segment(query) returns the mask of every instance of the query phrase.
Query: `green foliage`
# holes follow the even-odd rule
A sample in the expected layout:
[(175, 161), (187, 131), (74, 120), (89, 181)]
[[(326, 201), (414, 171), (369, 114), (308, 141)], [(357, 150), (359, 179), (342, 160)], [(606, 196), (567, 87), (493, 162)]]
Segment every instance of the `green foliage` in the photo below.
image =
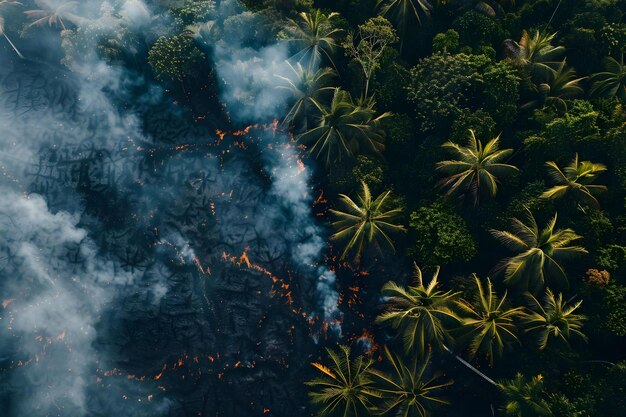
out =
[(384, 110), (403, 112), (408, 107), (406, 99), (406, 92), (398, 86), (408, 85), (410, 78), (410, 72), (399, 60), (399, 55), (396, 49), (391, 48), (387, 48), (381, 57), (380, 68), (375, 71), (374, 77), (371, 81), (371, 89), (379, 104)]
[(341, 210), (330, 209), (330, 213), (334, 215), (335, 220), (331, 225), (336, 232), (330, 238), (334, 240), (347, 241), (340, 259), (345, 259), (350, 252), (354, 252), (354, 258), (357, 263), (366, 247), (380, 248), (382, 242), (395, 252), (394, 244), (389, 235), (391, 234), (405, 231), (404, 227), (395, 222), (402, 212), (402, 208), (389, 208), (392, 201), (390, 191), (384, 192), (374, 199), (367, 184), (362, 182), (362, 191), (358, 194), (356, 202), (344, 193), (340, 195)]
[(519, 372), (513, 380), (504, 381), (498, 385), (506, 397), (506, 401), (502, 409), (502, 415), (509, 417), (549, 417), (553, 416), (549, 403), (545, 398), (544, 386), (543, 379), (541, 375), (536, 376), (528, 380)]
[(621, 63), (611, 57), (607, 57), (605, 65), (606, 71), (595, 74), (591, 77), (593, 84), (591, 90), (592, 96), (609, 98), (616, 97), (623, 102), (626, 102), (626, 67), (623, 62), (623, 56)]
[(542, 198), (556, 199), (561, 198), (567, 195), (573, 195), (576, 199), (593, 207), (599, 208), (599, 203), (595, 196), (600, 193), (607, 190), (606, 186), (594, 184), (592, 184), (597, 177), (607, 169), (605, 165), (588, 161), (579, 161), (577, 153), (571, 163), (561, 170), (555, 162), (551, 161), (547, 162), (548, 172), (550, 178), (555, 185), (542, 194)]
[(372, 191), (377, 192), (382, 190), (382, 186), (385, 180), (386, 166), (378, 159), (363, 155), (359, 155), (357, 158), (356, 164), (352, 171), (352, 176), (355, 182), (355, 185), (365, 182), (369, 186)]
[(335, 72), (329, 68), (321, 68), (316, 71), (303, 67), (299, 62), (294, 66), (287, 63), (291, 72), (288, 76), (276, 76), (284, 82), (276, 88), (286, 89), (294, 100), (290, 109), (283, 119), (283, 124), (291, 127), (296, 131), (308, 130), (313, 123), (314, 117), (319, 116), (320, 112), (318, 106), (334, 89), (331, 84), (335, 77)]
[(481, 109), (473, 112), (468, 109), (464, 109), (456, 120), (453, 122), (450, 137), (450, 141), (458, 144), (465, 143), (468, 137), (468, 130), (473, 129), (477, 137), (482, 138), (495, 136), (496, 128), (496, 124), (490, 114)]
[(603, 269), (606, 269), (612, 272), (622, 272), (626, 271), (626, 247), (618, 245), (608, 245), (598, 251), (596, 262), (599, 267)]
[(421, 269), (414, 263), (413, 284), (405, 288), (392, 281), (387, 282), (382, 288), (381, 293), (386, 298), (385, 305), (385, 311), (375, 320), (380, 323), (389, 323), (402, 337), (404, 348), (407, 353), (417, 352), (418, 357), (423, 357), (427, 347), (433, 345), (439, 348), (452, 340), (449, 330), (451, 324), (457, 323), (459, 319), (451, 308), (455, 299), (459, 293), (439, 290), (439, 267), (437, 267), (433, 276), (427, 285), (425, 285)]
[(195, 46), (192, 39), (185, 33), (169, 37), (161, 36), (151, 48), (148, 53), (148, 62), (155, 74), (156, 78), (163, 82), (174, 81), (182, 82), (186, 78), (191, 76), (196, 72), (195, 67), (204, 61), (205, 57), (204, 53)]
[(620, 285), (615, 283), (611, 283), (606, 287), (605, 300), (607, 313), (605, 325), (609, 332), (616, 336), (622, 337), (626, 336), (626, 286)]
[[(548, 122), (538, 135), (529, 137), (524, 142), (532, 163), (543, 163), (547, 161), (547, 155), (553, 156), (556, 163), (561, 164), (567, 163), (576, 150), (587, 144), (597, 142), (599, 138), (600, 129), (598, 125), (598, 118), (599, 114), (588, 101), (577, 100), (572, 103), (567, 113)], [(568, 151), (570, 156), (567, 156)]]
[(343, 44), (346, 54), (359, 64), (363, 72), (365, 78), (364, 97), (368, 97), (369, 88), (369, 84), (376, 70), (380, 68), (381, 59), (387, 48), (398, 40), (396, 33), (390, 22), (381, 16), (370, 19), (358, 27), (358, 31), (356, 34), (350, 33)]
[(580, 308), (582, 301), (579, 301), (570, 306), (564, 299), (562, 293), (557, 296), (548, 288), (545, 293), (543, 303), (532, 295), (528, 295), (531, 302), (531, 310), (522, 316), (522, 320), (527, 327), (526, 331), (536, 336), (537, 345), (539, 349), (545, 349), (548, 345), (550, 340), (560, 341), (568, 345), (570, 339), (574, 336), (578, 337), (586, 341), (587, 337), (581, 332), (583, 321), (587, 318), (580, 314), (573, 313)]
[(308, 152), (318, 158), (322, 158), (327, 166), (346, 157), (352, 158), (364, 151), (379, 152), (384, 149), (385, 134), (380, 127), (381, 121), (390, 114), (386, 113), (376, 116), (375, 103), (373, 99), (354, 101), (348, 92), (336, 88), (329, 108), (316, 101), (312, 101), (321, 114), (318, 126), (314, 127), (298, 136), (298, 141), (309, 146)]
[(504, 34), (502, 28), (495, 19), (473, 10), (467, 12), (455, 20), (453, 24), (453, 29), (457, 31), (460, 37), (461, 44), (475, 48), (485, 45), (491, 46), (500, 44), (504, 38)]
[(626, 43), (626, 23), (607, 23), (602, 29), (600, 35), (600, 39), (608, 55), (612, 55), (618, 57), (623, 54)]
[(305, 66), (313, 68), (321, 64), (326, 59), (331, 65), (335, 66), (332, 57), (337, 46), (337, 38), (343, 31), (335, 26), (335, 19), (339, 15), (335, 13), (326, 14), (319, 10), (315, 10), (310, 13), (306, 12), (300, 12), (298, 20), (289, 20), (289, 24), (278, 36), (296, 45), (297, 51), (291, 58), (296, 59)]
[(498, 296), (489, 278), (487, 278), (487, 285), (486, 289), (478, 277), (474, 274), (474, 279), (478, 290), (477, 299), (469, 301), (463, 300), (456, 302), (461, 311), (463, 328), (469, 341), (468, 352), (470, 358), (474, 358), (476, 354), (480, 352), (485, 353), (492, 365), (496, 356), (500, 356), (510, 343), (518, 341), (516, 334), (516, 327), (513, 320), (522, 314), (522, 308), (509, 308), (506, 303), (507, 295), (506, 291), (502, 297)]
[(183, 2), (170, 9), (170, 12), (175, 19), (177, 25), (184, 27), (185, 26), (201, 22), (206, 22), (215, 18), (215, 4), (213, 0), (184, 0)]
[(517, 104), (520, 96), (519, 91), (520, 78), (516, 69), (506, 62), (501, 61), (494, 64), (484, 73), (483, 80), (484, 84), (483, 91), (485, 97), (483, 107), (501, 126), (509, 124), (515, 120), (517, 113)]
[(499, 268), (504, 271), (504, 282), (509, 285), (518, 286), (522, 289), (535, 293), (543, 288), (546, 284), (561, 288), (569, 288), (569, 283), (566, 273), (558, 261), (572, 258), (588, 253), (583, 247), (572, 244), (581, 237), (571, 229), (556, 230), (557, 214), (540, 230), (532, 213), (527, 209), (525, 222), (515, 218), (511, 220), (512, 226), (510, 231), (491, 230), (492, 235), (501, 243), (516, 254), (511, 257), (503, 260)]
[(318, 377), (305, 383), (312, 388), (309, 395), (313, 404), (319, 407), (318, 416), (340, 415), (347, 417), (367, 416), (373, 408), (371, 400), (378, 395), (373, 388), (373, 382), (371, 378), (370, 369), (373, 364), (372, 359), (361, 356), (352, 359), (350, 348), (344, 345), (340, 345), (338, 350), (334, 351), (327, 348), (327, 353), (331, 362), (330, 367), (317, 363), (311, 363), (320, 373)]
[(513, 174), (519, 169), (503, 162), (512, 154), (513, 149), (499, 149), (499, 136), (492, 139), (485, 144), (476, 137), (474, 130), (469, 129), (469, 140), (467, 146), (463, 147), (452, 142), (447, 142), (441, 146), (452, 152), (457, 159), (442, 161), (437, 164), (437, 169), (446, 175), (439, 184), (444, 188), (448, 188), (447, 196), (470, 194), (474, 205), (476, 207), (483, 196), (495, 197), (498, 189), (499, 177)]
[(445, 32), (439, 33), (433, 37), (432, 47), (434, 53), (443, 52), (455, 53), (458, 51), (460, 43), (459, 42), (460, 37), (458, 32), (454, 29), (450, 29)]
[(477, 245), (473, 239), (464, 220), (450, 208), (442, 203), (437, 202), (424, 206), (411, 213), (409, 225), (416, 238), (416, 244), (410, 252), (421, 264), (430, 265), (446, 265), (451, 263), (470, 260), (476, 253)]
[(452, 381), (440, 383), (436, 381), (436, 377), (429, 377), (430, 354), (414, 357), (406, 363), (400, 356), (392, 354), (385, 345), (385, 357), (391, 365), (392, 373), (384, 373), (374, 369), (372, 373), (379, 381), (378, 388), (382, 401), (378, 411), (378, 415), (389, 415), (425, 417), (429, 416), (428, 410), (436, 406), (450, 403), (438, 397), (439, 392), (443, 389), (452, 384)]
[(483, 55), (473, 55), (461, 54), (451, 55), (445, 52), (435, 54), (421, 60), (417, 66), (411, 70), (411, 82), (407, 89), (408, 100), (415, 106), (416, 118), (420, 124), (422, 130), (430, 130), (439, 125), (449, 125), (461, 113), (463, 109), (469, 107), (474, 97), (474, 92), (483, 83), (482, 74), (492, 61)]

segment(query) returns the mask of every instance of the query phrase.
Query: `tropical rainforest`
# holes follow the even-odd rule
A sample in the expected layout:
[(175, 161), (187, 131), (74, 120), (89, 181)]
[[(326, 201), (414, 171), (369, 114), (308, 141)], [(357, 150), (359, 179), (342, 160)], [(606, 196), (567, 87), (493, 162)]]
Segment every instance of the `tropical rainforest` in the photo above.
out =
[(620, 417), (626, 411), (626, 0), (0, 0), (0, 414), (7, 417), (186, 416)]

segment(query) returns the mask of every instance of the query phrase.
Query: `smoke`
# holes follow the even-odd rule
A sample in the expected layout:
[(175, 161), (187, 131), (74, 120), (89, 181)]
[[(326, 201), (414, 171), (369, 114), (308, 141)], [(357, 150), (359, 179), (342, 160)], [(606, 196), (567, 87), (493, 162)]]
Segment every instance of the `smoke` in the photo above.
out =
[[(242, 44), (246, 36), (245, 29), (236, 36), (230, 36), (219, 41), (216, 46), (214, 58), (218, 74), (224, 85), (222, 96), (233, 119), (242, 122), (270, 123), (284, 114), (290, 98), (284, 89), (278, 88), (279, 75), (287, 76), (289, 53), (286, 43), (274, 44), (256, 49)], [(325, 245), (322, 231), (312, 218), (311, 211), (312, 202), (310, 174), (290, 138), (284, 134), (282, 138), (283, 146), (272, 147), (273, 156), (266, 158), (266, 168), (272, 175), (272, 193), (276, 198), (276, 202), (287, 212), (291, 227), (298, 236), (297, 243), (292, 249), (292, 257), (295, 262), (304, 267), (308, 274), (316, 274), (319, 305), (326, 320), (336, 319), (340, 314), (337, 305), (339, 297), (335, 288), (335, 274), (323, 265), (319, 265)], [(249, 20), (252, 16), (247, 12), (243, 12), (244, 17)], [(226, 25), (233, 17), (225, 18)], [(226, 34), (231, 33), (225, 29)]]
[[(138, 0), (83, 0), (65, 21), (70, 29), (51, 37), (55, 28), (30, 28), (25, 61), (17, 60), (11, 50), (0, 51), (0, 193), (0, 337), (0, 383), (8, 388), (0, 394), (0, 405), (7, 405), (9, 416), (36, 415), (163, 415), (173, 408), (171, 397), (155, 394), (155, 382), (124, 378), (106, 378), (107, 369), (128, 366), (123, 336), (112, 342), (101, 340), (119, 329), (114, 322), (123, 300), (131, 299), (145, 317), (174, 305), (191, 312), (201, 309), (185, 294), (170, 294), (172, 287), (193, 287), (187, 273), (172, 278), (182, 266), (197, 267), (203, 279), (210, 275), (205, 259), (214, 262), (225, 252), (253, 240), (267, 242), (272, 256), (286, 254), (297, 267), (297, 276), (312, 283), (318, 310), (311, 312), (332, 320), (338, 316), (335, 274), (323, 265), (324, 234), (311, 215), (312, 198), (311, 173), (288, 134), (267, 139), (261, 163), (271, 180), (267, 194), (252, 168), (236, 160), (220, 165), (216, 158), (159, 157), (155, 141), (146, 132), (144, 110), (162, 105), (164, 94), (138, 73), (110, 62), (102, 53), (103, 39), (130, 57), (165, 31), (169, 17), (152, 15), (151, 4)], [(277, 75), (286, 72), (287, 48), (282, 44), (252, 47), (248, 39), (231, 40), (232, 28), (214, 46), (216, 65), (223, 83), (223, 96), (233, 120), (268, 123), (283, 113), (289, 98), (276, 87)], [(38, 49), (60, 55), (71, 73), (39, 60)], [(222, 1), (221, 10), (231, 25), (237, 27), (236, 1)], [(63, 1), (37, 0), (37, 7), (55, 9)], [(182, 341), (161, 341), (168, 349), (193, 343), (181, 336)], [(175, 142), (184, 135), (168, 124), (167, 138)], [(190, 332), (187, 321), (180, 328), (169, 318), (173, 331)], [(242, 19), (259, 19), (256, 15), (244, 11)], [(272, 355), (257, 354), (258, 363)], [(279, 351), (274, 340), (267, 349)], [(230, 223), (247, 223), (231, 228)]]
[[(48, 168), (61, 158), (69, 159), (68, 151), (82, 158), (86, 154), (103, 155), (128, 143), (129, 138), (143, 140), (139, 119), (134, 113), (121, 111), (115, 100), (126, 100), (132, 88), (143, 84), (144, 80), (133, 73), (105, 64), (96, 53), (98, 36), (80, 38), (80, 51), (76, 50), (77, 34), (66, 30), (63, 34), (63, 47), (74, 56), (66, 62), (75, 75), (69, 75), (27, 53), (27, 60), (17, 60), (9, 54), (1, 55), (0, 126), (3, 136), (0, 146), (0, 194), (0, 290), (2, 301), (0, 335), (3, 341), (0, 347), (3, 410), (10, 416), (37, 415), (83, 416), (90, 414), (94, 403), (101, 402), (100, 412), (136, 408), (100, 400), (108, 396), (120, 398), (122, 394), (145, 397), (146, 385), (140, 386), (129, 381), (110, 382), (108, 391), (104, 394), (97, 371), (113, 367), (108, 352), (96, 343), (101, 319), (107, 315), (117, 297), (130, 293), (145, 292), (158, 301), (167, 292), (165, 281), (157, 279), (151, 287), (140, 286), (141, 273), (122, 267), (118, 259), (104, 253), (84, 226), (94, 221), (84, 214), (82, 199), (70, 186), (56, 193), (50, 192), (52, 184), (81, 181), (81, 172), (75, 172), (66, 178)], [(145, 27), (152, 19), (145, 4), (139, 0), (117, 1), (117, 8), (106, 2), (85, 0), (66, 20), (67, 24), (80, 22), (84, 29), (107, 34)], [(44, 29), (31, 28), (28, 41), (42, 49), (59, 49)], [(148, 415), (156, 415), (168, 407), (168, 400), (160, 399), (140, 409)], [(122, 168), (123, 162), (109, 160), (99, 179)], [(154, 89), (149, 89), (138, 99), (145, 103), (157, 101), (160, 93)], [(63, 2), (37, 1), (33, 6), (55, 9)], [(109, 13), (117, 9), (116, 18)]]

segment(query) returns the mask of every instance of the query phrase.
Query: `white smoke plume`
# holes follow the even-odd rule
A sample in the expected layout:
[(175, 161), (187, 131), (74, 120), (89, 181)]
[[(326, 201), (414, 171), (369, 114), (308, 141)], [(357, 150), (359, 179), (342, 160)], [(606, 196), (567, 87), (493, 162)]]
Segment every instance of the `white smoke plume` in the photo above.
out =
[[(214, 58), (218, 74), (224, 85), (223, 98), (233, 119), (237, 121), (267, 123), (284, 115), (290, 97), (283, 89), (278, 88), (280, 78), (276, 76), (288, 73), (289, 52), (285, 43), (278, 43), (256, 49), (243, 45), (240, 37), (232, 36), (217, 42)], [(277, 202), (289, 211), (294, 233), (298, 234), (300, 243), (292, 248), (292, 256), (295, 262), (307, 268), (311, 274), (316, 274), (319, 304), (326, 320), (336, 319), (340, 314), (337, 306), (338, 294), (335, 288), (335, 274), (320, 263), (325, 246), (322, 229), (313, 221), (311, 210), (313, 200), (310, 174), (301, 160), (289, 137), (284, 135), (284, 146), (274, 148), (275, 156), (268, 159), (267, 170), (272, 173), (272, 193), (276, 196)], [(221, 10), (233, 10), (226, 0)], [(221, 16), (227, 21), (227, 16)]]

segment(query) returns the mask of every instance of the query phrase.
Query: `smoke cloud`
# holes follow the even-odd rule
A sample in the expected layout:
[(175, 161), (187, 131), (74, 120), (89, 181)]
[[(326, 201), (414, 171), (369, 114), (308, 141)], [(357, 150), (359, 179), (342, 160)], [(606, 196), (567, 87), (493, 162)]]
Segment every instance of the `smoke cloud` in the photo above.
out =
[[(263, 137), (259, 162), (270, 181), (267, 185), (248, 161), (219, 159), (205, 150), (175, 153), (184, 140), (198, 136), (168, 123), (163, 128), (171, 143), (159, 143), (146, 132), (146, 114), (162, 108), (164, 118), (176, 112), (163, 93), (138, 73), (106, 61), (99, 52), (101, 39), (113, 40), (131, 57), (144, 44), (167, 32), (168, 14), (156, 13), (157, 7), (141, 0), (80, 1), (65, 22), (70, 29), (52, 37), (54, 28), (31, 28), (26, 39), (17, 41), (27, 59), (18, 59), (9, 48), (0, 51), (0, 193), (0, 365), (0, 383), (6, 388), (0, 395), (0, 406), (6, 405), (8, 416), (38, 415), (84, 416), (97, 414), (141, 416), (182, 415), (189, 405), (176, 398), (177, 393), (164, 392), (159, 379), (171, 351), (229, 350), (238, 354), (242, 342), (253, 345), (243, 363), (265, 363), (273, 373), (286, 348), (275, 340), (261, 345), (243, 339), (251, 336), (230, 331), (246, 320), (226, 302), (257, 295), (273, 285), (268, 277), (283, 279), (277, 272), (252, 267), (236, 276), (224, 265), (226, 254), (239, 256), (251, 242), (260, 246), (250, 251), (260, 262), (295, 265), (295, 280), (301, 280), (317, 303), (305, 312), (332, 320), (339, 317), (334, 273), (323, 265), (324, 232), (311, 215), (313, 200), (310, 171), (289, 135), (278, 132)], [(230, 39), (232, 31), (224, 30), (224, 38), (211, 45), (229, 114), (236, 123), (270, 123), (283, 113), (290, 97), (276, 87), (277, 75), (286, 73), (287, 47), (283, 44), (253, 47), (244, 39)], [(136, 310), (143, 321), (136, 331), (146, 343), (135, 347), (124, 344), (132, 337), (119, 334), (132, 319), (123, 315)], [(242, 11), (233, 0), (221, 1), (220, 19), (257, 17)], [(26, 5), (55, 10), (63, 1), (39, 0)], [(68, 71), (42, 57), (60, 56)], [(259, 310), (251, 321), (256, 327), (268, 314)], [(193, 345), (200, 337), (212, 339), (213, 345)], [(246, 267), (239, 257), (231, 268)], [(141, 368), (149, 370), (145, 375), (131, 374)], [(218, 297), (225, 286), (230, 298)], [(251, 272), (260, 284), (243, 276)], [(145, 362), (130, 363), (131, 356)], [(247, 288), (257, 284), (257, 293)]]

